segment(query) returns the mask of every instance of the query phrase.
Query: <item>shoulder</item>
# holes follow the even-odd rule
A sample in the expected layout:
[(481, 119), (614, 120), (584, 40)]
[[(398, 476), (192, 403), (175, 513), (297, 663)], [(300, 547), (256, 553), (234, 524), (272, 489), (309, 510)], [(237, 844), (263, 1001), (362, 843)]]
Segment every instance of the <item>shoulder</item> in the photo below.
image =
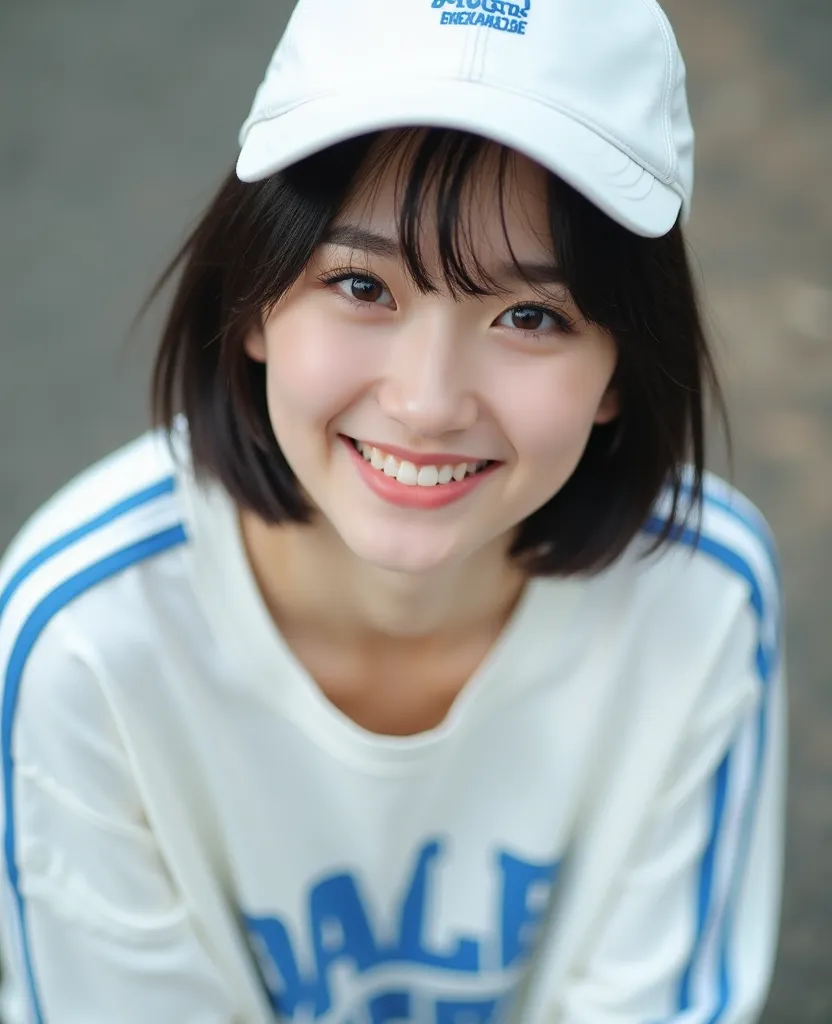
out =
[[(608, 571), (608, 584), (614, 595), (629, 650), (639, 650), (638, 664), (651, 664), (650, 675), (678, 677), (682, 666), (700, 666), (700, 677), (713, 672), (729, 657), (735, 666), (742, 665), (747, 685), (754, 688), (771, 676), (781, 657), (782, 601), (778, 555), (772, 533), (762, 513), (739, 491), (710, 473), (705, 478), (701, 512), (692, 506), (690, 489), (683, 490), (681, 505), (673, 517), (669, 493), (662, 496), (643, 530), (620, 561)], [(654, 551), (655, 543), (671, 519), (674, 524), (667, 539)]]
[[(760, 510), (738, 490), (713, 474), (705, 474), (701, 512), (690, 508), (690, 490), (684, 488), (676, 518), (681, 524), (672, 526), (669, 539), (654, 556), (647, 556), (646, 560), (670, 591), (687, 596), (687, 603), (692, 606), (698, 605), (704, 615), (724, 595), (734, 594), (766, 632), (779, 629), (782, 603), (779, 558), (772, 531)], [(663, 495), (645, 526), (643, 539), (654, 538), (660, 533), (671, 515), (669, 495)]]
[(36, 511), (14, 539), (0, 562), (0, 594), (21, 583), (21, 576), (30, 576), (36, 567), (52, 561), (64, 552), (94, 539), (103, 551), (105, 538), (115, 535), (125, 538), (132, 533), (142, 532), (141, 526), (150, 527), (156, 519), (162, 521), (161, 511), (175, 512), (177, 477), (174, 455), (163, 433), (154, 431), (146, 434), (91, 466), (66, 485)]
[[(0, 673), (5, 705), (14, 704), (24, 667), (36, 655), (52, 660), (65, 650), (59, 625), (69, 609), (90, 594), (95, 594), (99, 631), (106, 633), (117, 615), (125, 612), (124, 604), (108, 600), (108, 590), (118, 586), (129, 571), (149, 564), (187, 543), (176, 459), (164, 433), (150, 432), (85, 471), (40, 508), (15, 538), (0, 564)], [(66, 650), (66, 669), (74, 659)]]

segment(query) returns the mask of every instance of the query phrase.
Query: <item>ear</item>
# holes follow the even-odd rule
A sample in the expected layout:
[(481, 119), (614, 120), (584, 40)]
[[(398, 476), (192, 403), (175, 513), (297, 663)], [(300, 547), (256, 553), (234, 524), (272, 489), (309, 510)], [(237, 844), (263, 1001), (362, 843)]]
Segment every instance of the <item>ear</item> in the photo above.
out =
[(594, 420), (595, 424), (607, 424), (614, 420), (620, 414), (620, 397), (617, 388), (611, 387), (604, 393), (600, 403)]
[(252, 328), (247, 335), (244, 342), (244, 351), (252, 360), (262, 363), (266, 363), (266, 345), (264, 332), (262, 326), (258, 324), (257, 326)]

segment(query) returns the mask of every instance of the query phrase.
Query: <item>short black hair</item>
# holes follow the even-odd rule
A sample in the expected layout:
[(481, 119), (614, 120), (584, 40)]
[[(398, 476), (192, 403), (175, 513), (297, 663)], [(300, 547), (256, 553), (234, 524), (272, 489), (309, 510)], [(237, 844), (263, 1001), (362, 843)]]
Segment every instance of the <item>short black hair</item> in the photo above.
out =
[[(235, 502), (270, 523), (310, 521), (315, 514), (272, 433), (266, 402), (265, 368), (244, 353), (244, 338), (297, 280), (371, 162), (385, 161), (404, 146), (411, 149), (399, 195), (399, 227), (405, 265), (417, 288), (435, 289), (419, 248), (420, 224), (430, 215), (438, 233), (444, 283), (454, 293), (483, 294), (493, 287), (466, 242), (461, 212), (463, 191), (494, 144), (474, 135), (441, 128), (350, 139), (257, 183), (243, 183), (231, 172), (161, 279), (154, 294), (172, 277), (178, 281), (159, 345), (152, 376), (153, 422), (171, 429), (178, 413), (186, 417), (195, 472), (220, 480)], [(620, 556), (643, 526), (665, 488), (670, 490), (672, 510), (655, 546), (665, 542), (678, 519), (687, 520), (701, 509), (705, 448), (705, 410), (709, 399), (727, 427), (725, 404), (702, 323), (682, 229), (678, 223), (662, 238), (643, 238), (622, 227), (557, 176), (548, 175), (549, 218), (554, 256), (581, 315), (613, 336), (619, 352), (613, 382), (619, 393), (621, 412), (615, 421), (594, 427), (578, 467), (557, 494), (519, 525), (510, 553), (532, 575), (568, 575), (600, 571)], [(500, 190), (514, 154), (500, 149)]]

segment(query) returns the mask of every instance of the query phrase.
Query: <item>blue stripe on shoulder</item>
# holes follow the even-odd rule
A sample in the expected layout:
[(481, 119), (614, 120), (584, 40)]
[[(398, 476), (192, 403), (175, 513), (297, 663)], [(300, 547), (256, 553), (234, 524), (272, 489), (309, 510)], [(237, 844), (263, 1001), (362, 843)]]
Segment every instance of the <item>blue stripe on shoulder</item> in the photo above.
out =
[[(18, 635), (7, 664), (0, 724), (0, 740), (2, 746), (3, 787), (6, 812), (5, 817), (4, 851), (7, 872), (19, 913), (21, 941), (33, 1011), (36, 1024), (44, 1024), (34, 974), (26, 924), (24, 900), (20, 892), (16, 848), (12, 745), (14, 724), (21, 682), (26, 662), (40, 634), (57, 613), (86, 591), (130, 567), (187, 541), (183, 526), (179, 524), (146, 537), (119, 550), (81, 571), (52, 590), (30, 613)], [(16, 572), (0, 597), (0, 614), (6, 607), (14, 592), (34, 571), (49, 559), (113, 520), (173, 490), (174, 478), (169, 478), (124, 500), (82, 526), (68, 533), (31, 558)]]
[(132, 495), (52, 542), (26, 561), (13, 575), (0, 595), (0, 617), (2, 615), (15, 590), (38, 568), (51, 558), (65, 550), (77, 541), (129, 512), (150, 502), (163, 495), (174, 492), (175, 478), (171, 476)]
[[(731, 978), (729, 960), (732, 916), (731, 909), (736, 903), (751, 842), (754, 814), (759, 798), (767, 737), (772, 675), (780, 656), (779, 645), (767, 646), (763, 638), (763, 623), (771, 610), (765, 597), (764, 588), (751, 565), (738, 552), (704, 533), (698, 533), (687, 525), (673, 527), (670, 536), (672, 541), (707, 555), (745, 581), (749, 589), (749, 601), (758, 622), (758, 639), (755, 654), (755, 665), (762, 684), (762, 697), (757, 719), (754, 777), (744, 815), (743, 832), (732, 877), (728, 901), (720, 925), (719, 959), (716, 979), (717, 1003), (706, 1024), (717, 1024), (722, 1021), (731, 996)], [(691, 980), (698, 961), (703, 953), (705, 932), (714, 901), (714, 864), (721, 837), (726, 793), (730, 778), (732, 754), (729, 750), (715, 774), (713, 784), (713, 808), (709, 839), (703, 855), (700, 868), (696, 922), (696, 934), (690, 956), (679, 983), (677, 1009), (671, 1019), (691, 1008)], [(728, 501), (706, 493), (704, 502), (726, 512), (747, 529), (761, 544), (770, 560), (779, 585), (778, 558), (773, 540), (762, 515), (757, 523)], [(644, 526), (644, 531), (654, 536), (661, 534), (666, 526), (666, 520), (653, 515)], [(773, 635), (779, 638), (779, 624)]]
[[(772, 566), (776, 580), (780, 581), (780, 567), (777, 549), (770, 529), (764, 517), (751, 502), (729, 488), (729, 493), (735, 493), (739, 501), (732, 501), (730, 496), (723, 496), (708, 488), (706, 481), (703, 494), (704, 504), (724, 512), (745, 528), (761, 545)], [(692, 488), (687, 482), (682, 485), (682, 494), (689, 498), (692, 494)]]
[[(732, 549), (703, 534), (698, 534), (689, 526), (673, 527), (670, 536), (671, 540), (708, 555), (746, 581), (750, 590), (750, 601), (758, 617), (762, 620), (764, 608), (762, 589), (755, 573), (746, 560)], [(658, 517), (651, 517), (643, 528), (645, 532), (657, 536), (662, 533), (666, 526), (666, 521)]]

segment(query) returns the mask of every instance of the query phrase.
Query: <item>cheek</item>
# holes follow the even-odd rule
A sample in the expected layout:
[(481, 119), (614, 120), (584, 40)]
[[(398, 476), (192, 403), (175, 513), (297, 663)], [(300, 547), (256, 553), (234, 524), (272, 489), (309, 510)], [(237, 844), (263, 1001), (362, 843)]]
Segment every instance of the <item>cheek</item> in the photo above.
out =
[(551, 464), (576, 463), (588, 439), (613, 370), (612, 360), (554, 359), (517, 378), (505, 374), (501, 383), (501, 416), (503, 428), (519, 459)]
[(329, 324), (319, 323), (307, 317), (302, 324), (293, 317), (267, 324), (266, 335), (268, 401), (273, 420), (286, 422), (288, 412), (294, 419), (325, 421), (340, 412), (360, 393), (366, 378), (366, 363), (358, 357), (350, 339)]

